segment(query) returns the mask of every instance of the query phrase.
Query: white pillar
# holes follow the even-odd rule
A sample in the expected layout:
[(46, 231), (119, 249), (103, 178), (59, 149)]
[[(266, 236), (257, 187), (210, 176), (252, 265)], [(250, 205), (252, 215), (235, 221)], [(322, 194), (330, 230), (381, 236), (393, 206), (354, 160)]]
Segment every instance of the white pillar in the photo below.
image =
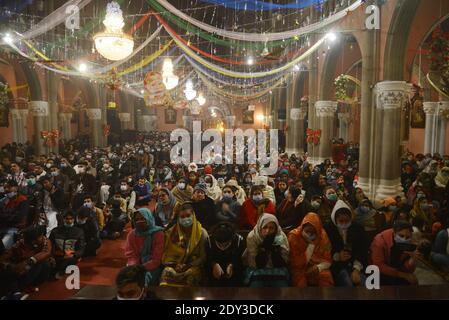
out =
[(47, 148), (44, 146), (43, 141), (41, 137), (41, 131), (46, 130), (45, 125), (45, 121), (49, 114), (49, 105), (47, 101), (30, 101), (30, 109), (34, 119), (34, 142), (36, 154), (39, 155), (45, 154), (47, 152)]
[(423, 102), (423, 109), (426, 115), (425, 131), (425, 135), (424, 154), (430, 153), (433, 154), (436, 149), (436, 134), (437, 116), (438, 102)]
[(438, 103), (438, 116), (439, 120), (438, 137), (438, 143), (436, 151), (442, 156), (445, 154), (446, 138), (446, 132), (447, 120), (446, 115), (449, 111), (449, 101), (441, 101), (439, 102)]
[(60, 120), (60, 124), (62, 137), (66, 140), (70, 140), (72, 138), (71, 129), (71, 121), (73, 114), (71, 113), (61, 113), (59, 114)]
[(86, 114), (90, 121), (91, 137), (92, 146), (95, 147), (99, 147), (101, 143), (102, 139), (103, 130), (102, 129), (101, 122), (102, 116), (102, 112), (101, 108), (89, 108), (91, 109), (86, 109)]
[(319, 124), (319, 129), (321, 130), (321, 134), (320, 141), (318, 147), (318, 154), (315, 160), (317, 164), (320, 163), (327, 159), (331, 159), (332, 151), (332, 147), (333, 129), (335, 112), (337, 111), (337, 102), (333, 101), (316, 101), (315, 106), (317, 121)]
[(149, 115), (143, 115), (142, 117), (143, 127), (143, 131), (147, 132), (152, 130), (151, 129), (150, 127), (151, 125), (150, 123), (151, 119)]
[(401, 173), (400, 167), (401, 147), (401, 134), (400, 125), (402, 108), (406, 101), (411, 89), (411, 85), (403, 81), (385, 81), (376, 84), (376, 91), (377, 97), (376, 101), (377, 113), (376, 137), (375, 154), (376, 163), (375, 182), (375, 200), (381, 200), (390, 197), (394, 197), (403, 193), (400, 177)]
[(121, 123), (121, 126), (122, 130), (126, 130), (129, 129), (129, 126), (131, 122), (131, 113), (118, 113), (118, 117)]
[(235, 126), (235, 122), (236, 116), (230, 115), (232, 116), (227, 116), (225, 117), (226, 129), (231, 129)]
[(13, 141), (18, 143), (22, 142), (21, 122), (21, 117), (20, 110), (18, 109), (10, 109), (12, 120), (13, 137)]
[(339, 126), (339, 132), (338, 136), (343, 139), (346, 144), (349, 140), (349, 122), (350, 114), (348, 113), (340, 113), (338, 114)]
[(158, 126), (157, 125), (158, 121), (157, 123), (157, 115), (152, 114), (154, 115), (149, 115), (149, 131), (153, 131), (157, 130)]

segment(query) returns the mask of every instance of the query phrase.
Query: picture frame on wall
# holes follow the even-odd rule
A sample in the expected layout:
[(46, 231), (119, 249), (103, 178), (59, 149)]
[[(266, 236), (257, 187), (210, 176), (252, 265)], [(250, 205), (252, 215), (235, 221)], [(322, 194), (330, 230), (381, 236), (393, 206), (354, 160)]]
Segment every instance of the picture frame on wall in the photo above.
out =
[(170, 107), (166, 109), (165, 110), (165, 124), (176, 124), (177, 116), (177, 111), (174, 109)]
[(243, 111), (242, 118), (242, 123), (245, 124), (254, 124), (254, 111), (246, 110), (247, 111)]
[(426, 116), (423, 108), (424, 104), (424, 98), (421, 92), (421, 88), (420, 88), (416, 86), (414, 88), (415, 92), (413, 96), (410, 100), (409, 106), (410, 114), (410, 127), (413, 128), (418, 128), (423, 129), (425, 128)]

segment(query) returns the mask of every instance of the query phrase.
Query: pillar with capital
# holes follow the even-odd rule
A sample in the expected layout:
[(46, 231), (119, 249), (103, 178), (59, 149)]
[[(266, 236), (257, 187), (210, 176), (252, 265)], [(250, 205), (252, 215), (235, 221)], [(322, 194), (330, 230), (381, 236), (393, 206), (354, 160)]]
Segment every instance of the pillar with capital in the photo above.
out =
[(294, 154), (298, 155), (304, 153), (304, 145), (303, 141), (305, 131), (304, 128), (304, 121), (306, 114), (306, 110), (303, 108), (289, 108), (290, 113), (286, 116), (289, 117), (289, 126), (287, 136), (287, 145), (286, 152), (289, 154)]
[(403, 193), (400, 177), (401, 141), (401, 130), (400, 126), (401, 120), (401, 112), (404, 105), (411, 90), (411, 85), (403, 81), (385, 81), (376, 84), (376, 121), (375, 134), (376, 140), (374, 153), (376, 161), (375, 174), (374, 179), (375, 183), (374, 198), (379, 201), (388, 197), (393, 197)]
[(142, 118), (143, 126), (142, 130), (146, 132), (147, 132), (151, 130), (150, 127), (151, 126), (150, 122), (151, 120), (150, 115), (143, 115)]
[(118, 117), (120, 121), (121, 125), (121, 129), (124, 130), (131, 129), (129, 128), (131, 121), (131, 113), (118, 113)]
[(88, 118), (89, 118), (90, 124), (91, 138), (91, 142), (93, 147), (100, 147), (102, 142), (102, 136), (103, 132), (101, 124), (102, 115), (102, 111), (101, 108), (89, 108), (91, 109), (86, 109), (86, 113)]
[(62, 138), (66, 140), (70, 140), (72, 139), (71, 128), (71, 121), (73, 114), (69, 112), (70, 113), (60, 113), (59, 116), (60, 123), (61, 133)]
[(41, 137), (41, 132), (47, 129), (45, 123), (48, 117), (49, 113), (49, 105), (47, 101), (30, 101), (30, 109), (33, 117), (34, 127), (34, 144), (36, 152), (39, 155), (45, 154), (47, 152), (47, 148), (44, 146), (43, 141)]
[(438, 122), (437, 112), (438, 106), (438, 102), (423, 102), (423, 109), (426, 115), (425, 131), (424, 152), (425, 154), (430, 153), (432, 154), (435, 153), (436, 147), (436, 129)]
[(350, 114), (347, 112), (343, 113), (338, 113), (339, 126), (339, 130), (338, 137), (344, 140), (344, 141), (346, 144), (349, 140), (349, 126)]
[(13, 136), (13, 141), (17, 142), (18, 143), (25, 143), (27, 140), (27, 133), (26, 129), (27, 125), (28, 109), (11, 109), (12, 120)]
[(437, 151), (440, 155), (444, 155), (445, 153), (446, 139), (446, 129), (448, 120), (447, 116), (449, 115), (449, 101), (442, 101), (438, 102), (438, 126), (439, 124), (438, 133), (438, 138)]
[(321, 131), (320, 141), (318, 147), (318, 152), (315, 160), (317, 163), (321, 163), (326, 159), (331, 159), (332, 153), (332, 143), (334, 124), (334, 120), (335, 114), (337, 110), (337, 102), (333, 101), (317, 101), (315, 104), (315, 108), (317, 120), (319, 124), (319, 128)]
[(235, 122), (236, 116), (233, 115), (229, 115), (225, 117), (226, 130), (227, 129), (233, 129), (234, 125), (235, 127)]

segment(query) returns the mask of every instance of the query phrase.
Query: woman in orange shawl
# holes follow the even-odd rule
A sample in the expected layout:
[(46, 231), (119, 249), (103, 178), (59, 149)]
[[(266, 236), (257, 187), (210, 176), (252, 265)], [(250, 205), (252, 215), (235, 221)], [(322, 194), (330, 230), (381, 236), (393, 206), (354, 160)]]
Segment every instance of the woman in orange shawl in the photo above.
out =
[(332, 262), (331, 253), (331, 245), (327, 235), (321, 223), (319, 216), (314, 213), (308, 213), (304, 218), (301, 225), (297, 228), (291, 231), (288, 235), (288, 239), (290, 247), (290, 258), (289, 262), (290, 272), (292, 279), (292, 285), (296, 287), (316, 286), (321, 287), (333, 286), (334, 284), (330, 268)]

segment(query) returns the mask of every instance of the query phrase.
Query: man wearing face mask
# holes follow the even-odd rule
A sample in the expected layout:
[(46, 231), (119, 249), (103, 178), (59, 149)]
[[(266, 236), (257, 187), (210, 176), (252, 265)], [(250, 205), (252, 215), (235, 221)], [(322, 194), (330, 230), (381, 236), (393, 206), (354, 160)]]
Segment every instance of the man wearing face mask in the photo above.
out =
[(246, 244), (242, 236), (236, 233), (233, 225), (226, 222), (221, 222), (214, 226), (206, 244), (206, 253), (207, 257), (206, 268), (208, 276), (208, 285), (214, 287), (237, 287), (242, 285), (244, 269), (241, 258), (246, 247)]
[(388, 229), (378, 234), (374, 239), (370, 248), (371, 255), (370, 256), (371, 263), (378, 266), (380, 271), (380, 285), (417, 285), (418, 281), (414, 273), (416, 266), (416, 245), (413, 244), (412, 239), (413, 227), (409, 222), (398, 220), (391, 229)]
[(47, 172), (43, 169), (42, 165), (38, 164), (36, 164), (36, 166), (34, 168), (34, 172), (36, 175), (36, 179), (38, 180), (43, 177), (47, 175)]
[(65, 272), (67, 266), (72, 265), (76, 265), (84, 253), (85, 245), (84, 234), (83, 230), (75, 226), (75, 214), (71, 212), (67, 212), (64, 217), (64, 223), (53, 230), (49, 238), (53, 247), (53, 254), (55, 267), (54, 272), (57, 279), (61, 277)]
[(101, 246), (101, 242), (100, 237), (98, 226), (95, 220), (93, 220), (90, 209), (86, 207), (81, 207), (78, 211), (76, 219), (76, 227), (84, 231), (85, 249), (83, 255), (85, 257), (96, 256), (97, 249)]
[(331, 269), (336, 286), (345, 286), (347, 287), (364, 285), (364, 271), (368, 261), (367, 253), (369, 245), (367, 237), (363, 227), (353, 220), (351, 208), (342, 200), (338, 200), (332, 212), (331, 218), (331, 222), (324, 226), (332, 246), (333, 263)]
[(67, 197), (69, 195), (70, 187), (70, 180), (68, 176), (62, 173), (59, 167), (55, 165), (53, 165), (50, 169), (50, 176), (51, 174), (53, 184), (59, 189), (61, 189)]
[(88, 164), (84, 161), (78, 163), (76, 170), (77, 174), (73, 182), (74, 196), (73, 195), (72, 209), (77, 210), (82, 206), (84, 199), (86, 195), (92, 196), (96, 195), (97, 191), (97, 183), (95, 177), (86, 172)]
[(187, 180), (183, 177), (182, 177), (178, 179), (178, 183), (177, 184), (172, 190), (173, 195), (175, 198), (178, 204), (182, 204), (187, 201), (190, 201), (192, 197), (193, 193), (193, 188), (188, 183), (187, 185)]
[(116, 281), (117, 294), (115, 300), (159, 300), (148, 288), (145, 282), (146, 276), (146, 272), (145, 268), (141, 265), (132, 265), (124, 268), (117, 274)]
[(3, 286), (8, 287), (7, 289), (12, 299), (17, 299), (19, 295), (22, 301), (25, 297), (23, 291), (30, 288), (39, 285), (48, 279), (50, 271), (50, 265), (49, 260), (51, 256), (52, 248), (51, 242), (45, 236), (45, 228), (37, 226), (31, 226), (22, 231), (23, 238), (16, 243), (12, 248), (3, 253), (0, 257), (0, 264), (3, 264), (4, 268), (0, 268), (0, 278)]
[(15, 181), (8, 181), (5, 185), (5, 197), (0, 200), (0, 236), (2, 240), (4, 248), (9, 249), (14, 243), (17, 232), (26, 226), (27, 219), (27, 215), (29, 211), (29, 202), (27, 198), (18, 191), (19, 187)]
[(92, 197), (87, 195), (84, 199), (83, 207), (87, 208), (90, 211), (92, 219), (96, 222), (101, 233), (102, 229), (103, 230), (105, 223), (105, 219), (104, 215), (103, 210), (97, 207), (96, 206), (94, 201)]
[(27, 187), (27, 183), (25, 174), (22, 169), (18, 163), (13, 162), (12, 164), (11, 162), (11, 173), (7, 178), (16, 182), (22, 191), (26, 191)]

